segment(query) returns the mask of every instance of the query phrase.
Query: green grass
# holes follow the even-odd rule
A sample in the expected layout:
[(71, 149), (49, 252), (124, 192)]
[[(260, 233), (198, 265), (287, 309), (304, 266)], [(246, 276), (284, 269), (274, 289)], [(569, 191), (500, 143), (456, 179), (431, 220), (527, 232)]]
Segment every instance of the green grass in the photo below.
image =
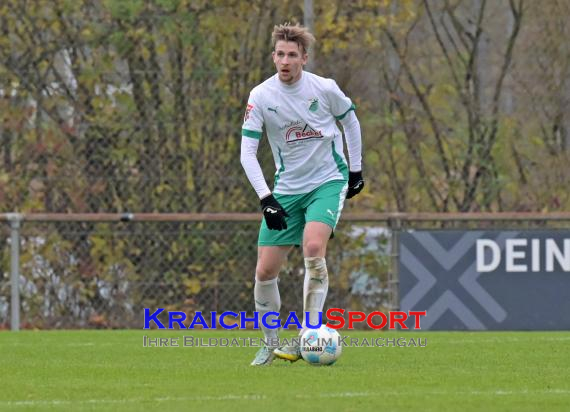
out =
[(257, 348), (200, 348), (190, 347), (168, 348), (142, 348), (143, 335), (159, 337), (192, 335), (202, 337), (258, 337), (258, 332), (134, 331), (23, 331), (0, 333), (0, 411), (46, 410), (68, 411), (91, 410), (128, 411), (154, 410), (167, 411), (283, 411), (292, 410), (331, 411), (466, 411), (475, 410), (550, 411), (570, 409), (570, 332), (549, 332), (411, 333), (341, 332), (352, 337), (427, 338), (427, 347), (346, 348), (337, 364), (330, 367), (313, 367), (301, 361), (293, 364), (279, 360), (269, 367), (249, 367)]

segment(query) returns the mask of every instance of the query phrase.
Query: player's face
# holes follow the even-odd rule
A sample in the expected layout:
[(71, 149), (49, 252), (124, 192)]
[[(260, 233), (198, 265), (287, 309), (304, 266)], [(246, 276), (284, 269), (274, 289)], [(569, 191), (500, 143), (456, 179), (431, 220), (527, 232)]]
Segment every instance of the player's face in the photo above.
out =
[(286, 84), (292, 84), (299, 80), (301, 76), (303, 65), (307, 64), (307, 54), (302, 49), (302, 47), (295, 42), (280, 40), (276, 42), (275, 49), (272, 54), (274, 63), (278, 73), (279, 79)]

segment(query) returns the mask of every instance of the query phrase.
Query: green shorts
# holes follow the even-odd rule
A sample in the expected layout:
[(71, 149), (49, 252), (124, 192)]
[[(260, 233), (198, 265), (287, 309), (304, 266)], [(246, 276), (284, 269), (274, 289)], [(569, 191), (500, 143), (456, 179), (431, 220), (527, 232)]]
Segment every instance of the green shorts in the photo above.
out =
[(327, 224), (334, 230), (340, 217), (347, 191), (347, 182), (343, 180), (335, 180), (326, 183), (318, 187), (309, 193), (296, 195), (286, 195), (274, 193), (274, 197), (282, 206), (289, 215), (286, 219), (288, 229), (279, 231), (275, 230), (269, 230), (264, 219), (262, 219), (258, 240), (258, 246), (302, 245), (303, 232), (306, 222), (321, 222)]

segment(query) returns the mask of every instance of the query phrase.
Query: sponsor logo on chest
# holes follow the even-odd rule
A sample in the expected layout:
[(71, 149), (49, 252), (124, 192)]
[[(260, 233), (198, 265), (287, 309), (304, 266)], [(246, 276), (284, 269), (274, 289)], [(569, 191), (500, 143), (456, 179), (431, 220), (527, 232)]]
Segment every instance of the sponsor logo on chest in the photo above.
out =
[(304, 126), (300, 125), (296, 125), (289, 128), (286, 132), (285, 138), (288, 143), (304, 140), (319, 138), (323, 138), (322, 131), (313, 129), (312, 127), (305, 123)]

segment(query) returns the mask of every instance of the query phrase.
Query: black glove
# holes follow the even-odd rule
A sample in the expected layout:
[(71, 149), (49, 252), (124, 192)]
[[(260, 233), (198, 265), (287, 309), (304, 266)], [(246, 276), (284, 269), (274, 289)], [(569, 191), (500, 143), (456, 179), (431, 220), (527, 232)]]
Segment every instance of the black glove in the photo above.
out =
[(349, 199), (353, 197), (359, 193), (363, 189), (364, 185), (364, 180), (362, 176), (362, 171), (356, 172), (349, 172), (348, 189), (346, 198)]
[(260, 200), (262, 210), (267, 226), (271, 230), (279, 230), (287, 229), (287, 224), (285, 218), (290, 216), (287, 213), (275, 198), (272, 194)]

